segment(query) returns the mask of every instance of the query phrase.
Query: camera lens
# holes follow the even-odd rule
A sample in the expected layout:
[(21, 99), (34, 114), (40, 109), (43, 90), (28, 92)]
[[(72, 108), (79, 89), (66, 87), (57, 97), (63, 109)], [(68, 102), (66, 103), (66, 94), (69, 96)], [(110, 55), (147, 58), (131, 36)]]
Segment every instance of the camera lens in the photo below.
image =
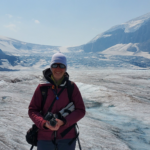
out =
[(53, 114), (50, 112), (49, 111), (45, 117), (45, 121), (46, 120), (50, 121), (53, 117)]
[(54, 127), (55, 127), (57, 122), (56, 122), (55, 118), (52, 118), (50, 121), (50, 125)]

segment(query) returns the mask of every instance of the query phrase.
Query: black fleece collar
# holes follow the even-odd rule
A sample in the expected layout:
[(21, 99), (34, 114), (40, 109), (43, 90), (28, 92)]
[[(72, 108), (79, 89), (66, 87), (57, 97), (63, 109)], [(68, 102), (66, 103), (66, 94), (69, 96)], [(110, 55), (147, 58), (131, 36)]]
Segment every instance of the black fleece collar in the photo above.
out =
[[(51, 77), (52, 73), (50, 69), (51, 68), (46, 68), (48, 69), (43, 70), (43, 75), (46, 80), (52, 84), (56, 86), (54, 82), (50, 77)], [(65, 86), (67, 82), (69, 79), (69, 74), (66, 72), (63, 80), (60, 86), (63, 87), (61, 85)]]

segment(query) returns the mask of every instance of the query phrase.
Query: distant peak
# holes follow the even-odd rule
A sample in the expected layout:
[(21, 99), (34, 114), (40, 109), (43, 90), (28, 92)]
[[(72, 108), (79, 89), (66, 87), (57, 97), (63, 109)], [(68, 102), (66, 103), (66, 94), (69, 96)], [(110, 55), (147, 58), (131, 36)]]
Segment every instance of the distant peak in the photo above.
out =
[(104, 38), (112, 35), (109, 33), (118, 29), (123, 29), (125, 33), (134, 32), (137, 30), (144, 24), (149, 20), (150, 20), (150, 12), (148, 13), (143, 15), (135, 18), (131, 20), (126, 22), (119, 25), (114, 26), (105, 32), (102, 33), (97, 35), (97, 36), (92, 39), (89, 43), (93, 43), (94, 42), (98, 39), (100, 38)]
[(126, 33), (131, 32), (133, 32), (137, 30), (146, 22), (150, 19), (150, 12), (148, 13), (143, 15), (139, 17), (137, 17), (131, 20), (116, 26), (112, 27), (111, 29), (107, 30), (107, 32), (111, 32), (115, 30), (121, 28), (122, 30), (123, 28)]

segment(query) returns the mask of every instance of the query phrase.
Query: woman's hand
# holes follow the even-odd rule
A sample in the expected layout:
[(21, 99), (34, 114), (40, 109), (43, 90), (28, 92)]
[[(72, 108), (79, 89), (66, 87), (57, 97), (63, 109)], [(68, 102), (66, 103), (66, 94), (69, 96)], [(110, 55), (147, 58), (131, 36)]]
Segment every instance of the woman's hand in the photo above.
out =
[(49, 121), (46, 122), (45, 127), (46, 127), (51, 130), (53, 131), (57, 131), (60, 127), (61, 126), (65, 123), (61, 120), (56, 118), (55, 120), (57, 121), (56, 126), (54, 127), (50, 125)]

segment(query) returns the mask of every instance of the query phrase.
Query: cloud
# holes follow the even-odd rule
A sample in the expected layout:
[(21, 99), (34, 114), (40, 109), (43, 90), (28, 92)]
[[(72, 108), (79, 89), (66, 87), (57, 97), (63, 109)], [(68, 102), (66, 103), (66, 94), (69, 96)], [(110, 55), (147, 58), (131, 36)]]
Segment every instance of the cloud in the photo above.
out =
[(38, 24), (41, 22), (38, 20), (34, 20), (35, 23)]
[(16, 31), (16, 25), (14, 24), (8, 24), (10, 25), (6, 25), (3, 27), (7, 28), (12, 31)]
[(16, 18), (21, 19), (23, 18), (19, 16)]
[(10, 14), (6, 14), (6, 16), (8, 16), (10, 18), (14, 17)]

